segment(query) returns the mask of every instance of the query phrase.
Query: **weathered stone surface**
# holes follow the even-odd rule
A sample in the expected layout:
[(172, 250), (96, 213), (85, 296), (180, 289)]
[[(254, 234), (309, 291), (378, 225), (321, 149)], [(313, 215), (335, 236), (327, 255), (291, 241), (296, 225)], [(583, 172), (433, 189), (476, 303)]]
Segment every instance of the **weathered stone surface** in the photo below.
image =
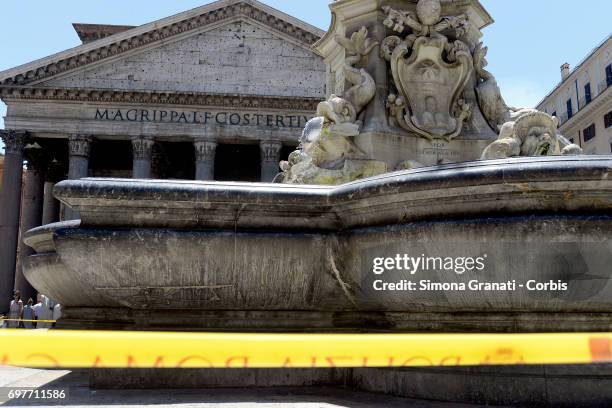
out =
[[(492, 312), (608, 312), (612, 306), (607, 286), (611, 279), (606, 267), (610, 257), (610, 218), (542, 217), (535, 216), (488, 220), (482, 219), (425, 223), (378, 229), (367, 228), (341, 234), (336, 238), (315, 234), (296, 233), (290, 234), (255, 232), (233, 233), (134, 229), (128, 232), (102, 228), (56, 229), (52, 238), (61, 263), (54, 254), (38, 256), (26, 265), (26, 276), (39, 290), (49, 294), (66, 306), (94, 306), (100, 302), (106, 307), (219, 310), (281, 310), (397, 312), (434, 312), (457, 313), (476, 312), (485, 308)], [(479, 291), (383, 292), (373, 291), (373, 284), (378, 278), (386, 282), (426, 279), (432, 282), (467, 282), (473, 278), (483, 282), (515, 281), (526, 283), (530, 278), (540, 282), (559, 281), (568, 282), (570, 290), (566, 292), (530, 292), (519, 290), (507, 293)], [(377, 257), (392, 257), (402, 253), (443, 257), (488, 256), (487, 267), (484, 271), (459, 276), (445, 271), (423, 271), (415, 277), (406, 272), (377, 276), (372, 273), (372, 260)], [(45, 278), (53, 265), (55, 271), (52, 280)], [(560, 237), (543, 243), (548, 236)], [(303, 248), (308, 248), (308, 257), (303, 256)]]
[[(216, 388), (283, 387), (298, 387), (341, 385), (346, 383), (350, 370), (338, 368), (340, 369), (222, 369), (127, 369), (94, 369), (90, 371), (90, 387), (97, 389), (123, 389), (188, 388)], [(120, 384), (116, 383), (118, 377), (126, 379)]]
[[(120, 231), (83, 228), (76, 229), (57, 229), (54, 233), (55, 248), (67, 270), (56, 273), (52, 282), (46, 282), (44, 292), (56, 294), (61, 285), (61, 293), (69, 293), (77, 302), (62, 299), (62, 304), (68, 306), (94, 306), (89, 299), (93, 292), (101, 294), (106, 306), (117, 307), (165, 309), (240, 310), (282, 310), (287, 308), (302, 310), (325, 309), (330, 303), (341, 304), (342, 300), (335, 299), (333, 278), (326, 265), (325, 237), (318, 234), (247, 233), (192, 231), (175, 231), (163, 229)], [(39, 274), (45, 272), (32, 266), (33, 273), (27, 276), (36, 281)], [(71, 282), (71, 271), (79, 270), (79, 282)], [(308, 248), (312, 255), (307, 258), (302, 256), (304, 248)], [(88, 286), (89, 290), (84, 290), (83, 285)]]
[[(130, 388), (130, 389), (244, 387), (331, 386), (430, 401), (436, 406), (446, 400), (459, 408), (463, 403), (501, 406), (608, 407), (612, 401), (610, 382), (612, 381), (612, 368), (609, 364), (584, 366), (523, 366), (501, 367), (468, 367), (464, 368), (448, 367), (390, 369), (359, 368), (351, 369), (210, 369), (201, 370), (187, 369), (182, 370), (162, 369), (95, 369), (90, 372), (89, 383), (92, 388), (103, 389)], [(404, 404), (411, 404), (414, 400), (405, 400)], [(116, 382), (119, 377), (123, 379), (121, 385)]]
[(303, 45), (298, 45), (268, 28), (245, 21), (235, 21), (219, 26), (205, 26), (198, 32), (192, 32), (188, 37), (142, 50), (119, 60), (84, 69), (78, 74), (51, 80), (45, 85), (61, 87), (77, 87), (107, 89), (130, 89), (164, 91), (181, 91), (235, 94), (294, 96), (325, 96), (320, 84), (324, 84), (325, 67), (321, 59)]
[(543, 406), (566, 407), (607, 407), (612, 401), (612, 396), (609, 390), (612, 379), (612, 367), (608, 364), (602, 365), (572, 366), (565, 365), (553, 366), (474, 367), (458, 368), (438, 367), (434, 368), (376, 369), (354, 369), (350, 376), (349, 384), (359, 389), (413, 398), (419, 398), (459, 403), (464, 402), (499, 406)]
[(337, 332), (342, 331), (359, 332), (364, 330), (382, 332), (436, 332), (455, 333), (476, 332), (480, 333), (585, 332), (612, 332), (612, 314), (608, 312), (535, 312), (531, 311), (515, 312), (425, 312), (413, 311), (409, 312), (351, 311), (248, 311), (234, 310), (230, 311), (185, 309), (158, 309), (152, 310), (97, 306), (93, 307), (71, 307), (63, 309), (62, 318), (56, 327), (60, 329), (164, 331), (168, 330), (215, 331), (221, 330), (238, 331), (252, 330), (261, 331)]

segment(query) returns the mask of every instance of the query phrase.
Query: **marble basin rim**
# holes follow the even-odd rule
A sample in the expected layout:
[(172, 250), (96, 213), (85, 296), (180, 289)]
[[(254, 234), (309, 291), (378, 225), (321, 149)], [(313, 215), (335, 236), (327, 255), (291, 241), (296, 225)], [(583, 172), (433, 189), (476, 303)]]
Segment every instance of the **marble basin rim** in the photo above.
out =
[[(112, 310), (181, 310), (277, 313), (377, 313), (406, 315), (412, 313), (557, 313), (610, 313), (612, 309), (612, 273), (607, 266), (612, 256), (612, 156), (582, 156), (511, 159), (453, 164), (392, 173), (335, 187), (150, 180), (85, 179), (60, 182), (55, 189), (57, 199), (81, 213), (81, 220), (44, 226), (27, 232), (24, 241), (38, 252), (24, 261), (24, 273), (34, 287), (71, 309), (106, 310), (95, 315), (104, 321)], [(473, 294), (462, 296), (411, 296), (371, 293), (370, 255), (431, 250), (456, 254), (488, 252), (499, 261), (486, 278), (493, 281), (511, 279), (568, 279), (575, 283), (576, 291), (568, 296)], [(319, 317), (300, 318), (296, 324), (312, 327), (321, 321)], [(518, 258), (517, 267), (508, 264)], [(397, 315), (386, 320), (397, 321)]]
[(240, 229), (279, 228), (284, 231), (305, 229), (335, 231), (341, 229), (391, 224), (428, 219), (559, 211), (605, 211), (611, 209), (611, 183), (609, 176), (612, 165), (612, 156), (574, 156), (565, 157), (521, 158), (452, 164), (391, 173), (334, 187), (272, 184), (145, 180), (89, 179), (60, 182), (53, 191), (58, 199), (81, 214), (82, 225), (136, 227)]

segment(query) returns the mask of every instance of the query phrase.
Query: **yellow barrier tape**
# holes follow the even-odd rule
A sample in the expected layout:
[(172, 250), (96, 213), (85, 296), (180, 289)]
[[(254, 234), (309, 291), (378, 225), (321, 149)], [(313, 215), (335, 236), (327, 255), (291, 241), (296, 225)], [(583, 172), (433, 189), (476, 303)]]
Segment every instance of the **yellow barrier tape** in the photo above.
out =
[(95, 367), (118, 368), (323, 368), (336, 367), (405, 367), (539, 364), (578, 364), (612, 362), (612, 334), (355, 334), (267, 334), (126, 332), (94, 331), (31, 331), (0, 329), (0, 364), (17, 366), (47, 368), (88, 368)]

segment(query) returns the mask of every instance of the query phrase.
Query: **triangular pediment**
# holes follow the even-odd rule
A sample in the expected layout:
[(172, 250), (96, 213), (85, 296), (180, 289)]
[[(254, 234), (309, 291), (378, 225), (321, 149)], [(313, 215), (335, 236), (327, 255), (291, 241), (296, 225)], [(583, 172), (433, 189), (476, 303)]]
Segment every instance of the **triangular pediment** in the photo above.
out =
[[(87, 73), (100, 71), (106, 76), (113, 70), (120, 71), (141, 58), (154, 58), (154, 54), (160, 57), (173, 55), (172, 47), (189, 48), (203, 36), (222, 36), (223, 30), (236, 24), (241, 24), (256, 31), (252, 37), (268, 35), (274, 37), (276, 41), (283, 41), (284, 53), (294, 53), (293, 57), (298, 58), (305, 52), (309, 52), (310, 46), (322, 36), (324, 32), (297, 19), (254, 0), (221, 0), (216, 2), (170, 17), (127, 30), (0, 73), (0, 86), (52, 86), (61, 84), (63, 80), (67, 85), (76, 78), (87, 79)], [(205, 65), (213, 59), (214, 55), (197, 56), (198, 65)], [(119, 89), (137, 89), (136, 85), (127, 83)], [(136, 76), (142, 73), (133, 72), (126, 76), (125, 81), (134, 81), (129, 76)], [(163, 69), (165, 63), (159, 59), (157, 65), (158, 69)], [(229, 58), (225, 55), (220, 57), (219, 62), (223, 67), (223, 58)], [(181, 73), (183, 79), (190, 77), (188, 73)], [(199, 69), (193, 68), (194, 80)], [(191, 58), (186, 55), (179, 57), (175, 51), (176, 58)], [(231, 71), (226, 71), (225, 76), (231, 75)], [(171, 76), (171, 70), (165, 74)]]
[(133, 90), (183, 92), (311, 97), (324, 97), (325, 67), (323, 60), (312, 51), (269, 27), (247, 18), (242, 17), (219, 25), (203, 27), (173, 41), (157, 43), (136, 50), (112, 61), (93, 64), (43, 82), (38, 86), (62, 88)]

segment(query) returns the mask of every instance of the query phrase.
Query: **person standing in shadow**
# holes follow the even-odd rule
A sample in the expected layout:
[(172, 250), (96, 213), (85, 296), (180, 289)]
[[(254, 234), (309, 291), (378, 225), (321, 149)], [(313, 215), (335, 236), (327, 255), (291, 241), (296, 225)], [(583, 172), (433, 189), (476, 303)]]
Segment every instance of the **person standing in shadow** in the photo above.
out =
[(8, 319), (9, 319), (7, 327), (10, 328), (19, 328), (19, 322), (14, 320), (18, 320), (22, 318), (23, 307), (23, 303), (21, 299), (19, 290), (13, 293), (13, 299), (10, 304)]
[[(33, 301), (31, 297), (23, 308), (22, 317), (24, 321), (21, 323), (23, 323), (23, 327), (27, 329), (31, 329), (34, 328), (34, 324), (32, 321), (35, 317), (33, 306)], [(26, 320), (31, 320), (29, 321)]]

